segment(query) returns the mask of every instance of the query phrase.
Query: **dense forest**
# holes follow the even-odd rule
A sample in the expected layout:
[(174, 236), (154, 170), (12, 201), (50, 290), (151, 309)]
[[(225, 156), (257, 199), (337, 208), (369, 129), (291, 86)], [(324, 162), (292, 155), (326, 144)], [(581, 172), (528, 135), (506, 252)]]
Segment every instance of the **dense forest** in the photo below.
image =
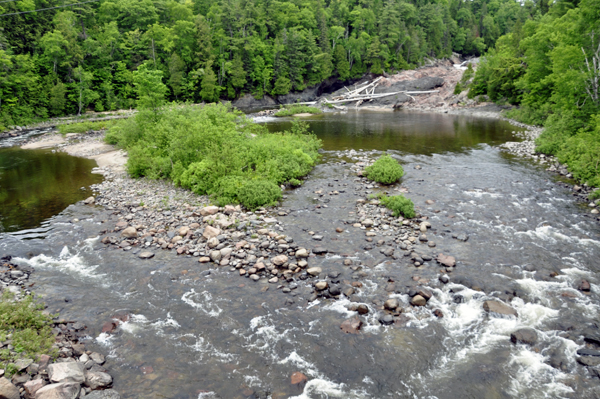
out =
[[(520, 105), (508, 115), (530, 124), (544, 125), (545, 130), (537, 142), (537, 151), (557, 156), (560, 162), (567, 163), (575, 178), (599, 188), (600, 181), (600, 0), (560, 0), (553, 3), (543, 16), (526, 21), (523, 25), (515, 25), (513, 31), (499, 38), (478, 67), (470, 92), (471, 96), (486, 94), (494, 101)], [(600, 190), (594, 194), (600, 196)]]
[(247, 93), (259, 98), (266, 94), (281, 95), (317, 84), (329, 78), (345, 80), (371, 72), (377, 74), (419, 66), (426, 58), (449, 57), (453, 51), (466, 55), (479, 55), (494, 47), (498, 38), (514, 30), (526, 33), (527, 21), (548, 13), (548, 2), (518, 2), (514, 0), (245, 0), (94, 0), (67, 7), (78, 0), (0, 0), (0, 125), (8, 126), (66, 114), (80, 114), (89, 109), (104, 111), (134, 107), (136, 98), (135, 82), (137, 69), (157, 71), (168, 89), (167, 99), (178, 101), (215, 101), (219, 99), (233, 99)]

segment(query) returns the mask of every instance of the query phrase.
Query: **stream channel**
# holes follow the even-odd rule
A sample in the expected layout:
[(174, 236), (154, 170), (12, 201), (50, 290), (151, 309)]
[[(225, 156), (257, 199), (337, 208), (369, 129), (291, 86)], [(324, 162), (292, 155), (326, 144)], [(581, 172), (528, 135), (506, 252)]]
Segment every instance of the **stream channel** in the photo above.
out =
[[(577, 363), (577, 350), (584, 347), (582, 332), (599, 323), (600, 305), (598, 278), (600, 250), (600, 228), (587, 207), (574, 202), (570, 189), (542, 167), (499, 150), (497, 144), (516, 140), (511, 132), (517, 129), (504, 121), (462, 116), (408, 112), (350, 112), (305, 118), (324, 144), (322, 161), (301, 187), (287, 192), (281, 208), (287, 212), (273, 228), (293, 238), (301, 247), (316, 247), (309, 230), (324, 237), (318, 244), (329, 249), (328, 255), (309, 258), (309, 265), (322, 267), (331, 282), (345, 285), (358, 280), (363, 286), (350, 298), (309, 300), (314, 279), (293, 282), (298, 287), (287, 294), (263, 280), (255, 282), (212, 264), (199, 264), (197, 259), (159, 250), (153, 259), (141, 262), (133, 253), (107, 249), (100, 241), (101, 221), (118, 221), (109, 211), (76, 203), (44, 222), (44, 228), (32, 235), (32, 230), (0, 234), (0, 255), (12, 254), (16, 263), (34, 266), (34, 289), (53, 311), (60, 311), (61, 317), (86, 323), (90, 334), (87, 345), (108, 355), (107, 366), (114, 377), (114, 387), (125, 398), (475, 398), (597, 398), (600, 394), (600, 380), (587, 368)], [(445, 272), (434, 260), (417, 267), (397, 248), (398, 260), (384, 256), (377, 245), (368, 245), (364, 230), (345, 223), (357, 218), (356, 200), (376, 191), (404, 192), (433, 226), (427, 234), (437, 247), (419, 244), (416, 250), (433, 257), (442, 252), (456, 257), (457, 264), (445, 285), (438, 280)], [(406, 174), (399, 185), (381, 188), (358, 178), (351, 167), (357, 162), (377, 157), (385, 150), (402, 162)], [(369, 306), (360, 334), (346, 334), (339, 328), (342, 322), (358, 313), (346, 310), (352, 299)], [(377, 320), (384, 300), (397, 297), (405, 311), (393, 324), (384, 326)], [(484, 300), (500, 298), (517, 310), (518, 317), (502, 317), (484, 312)], [(421, 283), (434, 293), (426, 307), (411, 308), (407, 291)], [(509, 334), (525, 326), (537, 330), (537, 343), (513, 345)], [(131, 315), (112, 335), (101, 333), (102, 324), (124, 314)], [(290, 384), (291, 373), (303, 372), (309, 380), (303, 389)], [(284, 129), (290, 120), (264, 119), (271, 130)], [(581, 278), (591, 282), (591, 293), (583, 293), (576, 288)], [(376, 240), (394, 240), (382, 225)], [(435, 308), (444, 315), (440, 319), (432, 314)], [(352, 267), (343, 264), (349, 257)]]

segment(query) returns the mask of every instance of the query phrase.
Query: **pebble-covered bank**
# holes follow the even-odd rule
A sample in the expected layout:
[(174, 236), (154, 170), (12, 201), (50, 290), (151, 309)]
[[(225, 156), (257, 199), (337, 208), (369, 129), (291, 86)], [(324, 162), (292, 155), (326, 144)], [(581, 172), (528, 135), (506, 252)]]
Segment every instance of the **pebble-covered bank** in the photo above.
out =
[[(0, 368), (0, 398), (11, 399), (73, 399), (77, 398), (104, 399), (119, 399), (120, 395), (110, 388), (113, 380), (106, 367), (105, 356), (99, 353), (86, 350), (84, 341), (88, 336), (85, 325), (79, 322), (59, 319), (54, 322), (52, 332), (56, 340), (54, 346), (59, 356), (55, 358), (43, 353), (38, 359), (20, 358), (15, 362), (16, 372), (11, 376), (5, 375), (5, 370)], [(30, 278), (34, 271), (32, 267), (13, 264), (9, 255), (0, 259), (0, 286), (2, 291), (6, 290), (12, 292), (17, 300), (25, 295), (32, 295)], [(10, 333), (4, 342), (0, 342), (0, 349), (10, 351), (14, 356), (17, 350), (12, 344)]]

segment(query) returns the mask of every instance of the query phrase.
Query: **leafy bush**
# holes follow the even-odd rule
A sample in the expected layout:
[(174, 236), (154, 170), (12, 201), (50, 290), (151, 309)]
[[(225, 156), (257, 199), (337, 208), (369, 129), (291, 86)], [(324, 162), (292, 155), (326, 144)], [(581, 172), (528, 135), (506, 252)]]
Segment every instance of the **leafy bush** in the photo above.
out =
[(76, 123), (59, 125), (58, 128), (60, 134), (75, 133), (85, 133), (91, 130), (101, 130), (109, 128), (115, 125), (118, 122), (114, 120), (106, 120), (108, 121), (84, 122)]
[[(140, 177), (172, 179), (175, 184), (191, 190), (198, 194), (209, 194), (218, 204), (240, 203), (250, 209), (275, 203), (281, 196), (279, 185), (288, 183), (294, 185), (313, 168), (319, 157), (318, 151), (322, 143), (313, 135), (307, 133), (307, 125), (296, 121), (288, 132), (269, 133), (265, 127), (254, 123), (238, 111), (233, 111), (230, 105), (216, 104), (201, 107), (176, 105), (162, 109), (157, 121), (153, 121), (156, 116), (139, 113), (133, 118), (121, 122), (113, 127), (106, 136), (106, 141), (123, 147), (129, 151), (128, 171), (132, 176)], [(257, 192), (255, 187), (260, 187), (265, 192)]]
[(278, 111), (275, 115), (277, 117), (281, 117), (292, 116), (296, 114), (304, 113), (317, 114), (321, 114), (323, 111), (318, 108), (305, 105), (292, 105)]
[(371, 180), (384, 184), (391, 184), (399, 180), (403, 176), (404, 172), (402, 166), (393, 158), (389, 155), (384, 155), (375, 161), (373, 165), (365, 168), (365, 176)]
[(28, 357), (36, 359), (39, 355), (44, 354), (55, 355), (55, 350), (51, 349), (55, 340), (51, 330), (52, 322), (51, 317), (42, 313), (43, 305), (35, 303), (32, 296), (27, 296), (20, 301), (16, 301), (12, 293), (6, 291), (2, 296), (0, 303), (0, 337), (3, 342), (8, 334), (12, 334), (12, 342), (15, 354), (8, 350), (4, 350), (0, 351), (0, 360), (4, 365), (5, 371), (8, 376), (16, 372), (16, 368), (13, 362), (17, 359), (23, 357)]
[(401, 216), (401, 215), (407, 218), (414, 218), (416, 215), (414, 208), (414, 204), (411, 200), (407, 198), (402, 195), (392, 196), (388, 196), (381, 194), (378, 197), (383, 205), (392, 210), (395, 217)]

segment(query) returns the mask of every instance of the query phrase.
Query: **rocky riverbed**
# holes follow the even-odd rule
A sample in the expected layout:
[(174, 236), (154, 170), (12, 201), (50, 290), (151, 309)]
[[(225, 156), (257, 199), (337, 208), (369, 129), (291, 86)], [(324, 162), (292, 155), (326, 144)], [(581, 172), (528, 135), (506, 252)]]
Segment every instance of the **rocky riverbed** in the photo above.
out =
[[(106, 360), (103, 354), (86, 350), (85, 341), (88, 337), (87, 327), (81, 322), (56, 319), (52, 331), (56, 340), (54, 347), (58, 354), (57, 359), (43, 353), (38, 359), (20, 358), (15, 362), (16, 372), (7, 379), (4, 370), (0, 370), (0, 397), (8, 399), (68, 399), (85, 397), (92, 399), (120, 399), (120, 395), (110, 388), (113, 380), (106, 367)], [(4, 256), (0, 261), (0, 289), (12, 292), (19, 301), (24, 295), (32, 295), (30, 278), (34, 270), (31, 266), (12, 264), (10, 256)], [(0, 342), (0, 348), (11, 352), (16, 356), (15, 348), (12, 344), (10, 333), (4, 342)]]

